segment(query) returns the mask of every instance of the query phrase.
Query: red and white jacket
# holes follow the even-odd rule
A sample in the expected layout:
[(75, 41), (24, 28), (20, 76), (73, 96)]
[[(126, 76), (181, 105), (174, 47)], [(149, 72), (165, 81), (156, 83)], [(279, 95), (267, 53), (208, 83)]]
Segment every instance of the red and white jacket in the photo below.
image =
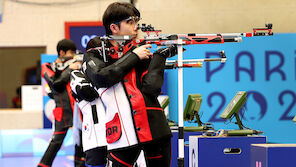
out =
[(54, 64), (55, 62), (51, 63), (46, 63), (42, 64), (41, 69), (41, 73), (42, 77), (46, 80), (52, 92), (50, 96), (50, 97), (54, 99), (56, 106), (56, 107), (53, 112), (55, 119), (59, 125), (67, 127), (71, 127), (73, 123), (72, 121), (73, 117), (73, 112), (75, 99), (73, 98), (71, 94), (70, 81), (70, 74), (72, 70), (73, 69), (67, 68), (62, 71), (56, 69)]
[(107, 56), (107, 62), (103, 62), (102, 51), (100, 50), (93, 50), (88, 52), (84, 56), (84, 60), (83, 71), (88, 79), (97, 89), (106, 110), (106, 136), (109, 150), (127, 147), (140, 143), (150, 142), (161, 138), (168, 137), (172, 135), (164, 113), (160, 106), (157, 98), (160, 93), (163, 81), (163, 77), (166, 58), (161, 56), (162, 55), (155, 54), (151, 60), (140, 60), (136, 54), (132, 52), (128, 52), (122, 57), (118, 59), (113, 59), (109, 56)]

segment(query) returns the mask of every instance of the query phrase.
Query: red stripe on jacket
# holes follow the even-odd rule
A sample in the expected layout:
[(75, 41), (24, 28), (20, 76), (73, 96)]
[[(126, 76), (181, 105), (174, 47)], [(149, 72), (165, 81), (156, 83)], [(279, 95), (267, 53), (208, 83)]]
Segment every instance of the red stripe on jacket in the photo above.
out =
[(132, 107), (134, 120), (135, 121), (136, 131), (138, 135), (140, 142), (144, 142), (152, 140), (152, 136), (148, 120), (147, 109), (146, 111), (146, 106), (143, 95), (137, 87), (136, 82), (136, 73), (134, 68), (132, 71), (127, 74), (124, 78), (127, 82), (124, 82)]

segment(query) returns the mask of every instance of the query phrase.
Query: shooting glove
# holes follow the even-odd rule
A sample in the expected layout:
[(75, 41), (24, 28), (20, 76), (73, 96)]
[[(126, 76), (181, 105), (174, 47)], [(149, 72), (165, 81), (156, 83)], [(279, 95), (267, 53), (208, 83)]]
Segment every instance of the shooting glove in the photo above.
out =
[(163, 48), (159, 49), (154, 53), (159, 54), (164, 57), (167, 58), (175, 56), (177, 53), (177, 45), (170, 45), (170, 46)]
[(84, 74), (80, 71), (79, 70), (75, 70), (71, 72), (71, 80), (70, 85), (73, 93), (72, 93), (73, 95), (78, 101), (85, 100), (90, 102), (94, 100), (99, 97), (98, 93), (97, 92), (91, 84), (86, 78)]

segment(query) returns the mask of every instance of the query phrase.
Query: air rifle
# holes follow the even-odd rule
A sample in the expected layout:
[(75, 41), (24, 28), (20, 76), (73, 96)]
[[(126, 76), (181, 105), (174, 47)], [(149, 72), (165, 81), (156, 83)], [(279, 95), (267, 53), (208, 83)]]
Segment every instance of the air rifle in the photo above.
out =
[[(242, 37), (265, 36), (269, 36), (273, 35), (272, 28), (272, 24), (270, 23), (265, 25), (265, 28), (253, 28), (253, 32), (241, 33), (229, 33), (207, 34), (198, 34), (194, 33), (184, 34), (160, 34), (161, 30), (155, 30), (153, 26), (144, 24), (138, 26), (139, 29), (146, 33), (143, 39), (135, 39), (136, 36), (114, 36), (102, 37), (102, 39), (114, 40), (119, 43), (119, 47), (112, 47), (108, 49), (109, 54), (112, 58), (117, 59), (121, 57), (134, 46), (148, 44), (155, 44), (158, 46), (181, 45), (209, 44), (220, 44), (230, 42), (242, 42)], [(221, 59), (218, 60), (203, 59), (199, 62), (208, 61), (218, 61), (225, 62), (226, 59), (224, 51), (220, 51)], [(200, 66), (195, 64), (191, 67), (198, 67)], [(102, 44), (103, 50), (105, 50), (105, 46), (106, 45)], [(104, 60), (106, 61), (105, 55)], [(181, 43), (178, 41), (181, 40)]]

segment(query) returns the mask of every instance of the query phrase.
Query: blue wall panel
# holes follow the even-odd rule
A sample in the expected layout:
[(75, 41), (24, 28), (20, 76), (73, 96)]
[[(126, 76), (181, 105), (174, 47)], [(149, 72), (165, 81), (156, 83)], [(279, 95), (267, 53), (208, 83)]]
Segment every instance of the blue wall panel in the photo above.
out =
[[(226, 124), (219, 117), (227, 105), (238, 91), (243, 90), (248, 91), (248, 99), (246, 103), (246, 108), (243, 117), (243, 123), (250, 128), (264, 131), (265, 135), (267, 136), (268, 142), (285, 143), (291, 143), (296, 141), (296, 125), (292, 122), (292, 118), (296, 115), (296, 86), (296, 34), (275, 34), (274, 36), (262, 37), (243, 38), (242, 43), (213, 44), (209, 45), (195, 45), (185, 46), (184, 59), (202, 58), (209, 57), (217, 57), (220, 50), (224, 50), (227, 57), (226, 63), (215, 62), (205, 63), (203, 68), (184, 68), (184, 107), (188, 94), (195, 93), (202, 93), (203, 101), (201, 108), (202, 122), (213, 122), (215, 129), (238, 129), (237, 125), (231, 124)], [(177, 121), (178, 114), (177, 89), (177, 70), (167, 70), (168, 76), (168, 94), (170, 97), (170, 119)], [(185, 126), (192, 124), (185, 122)]]

